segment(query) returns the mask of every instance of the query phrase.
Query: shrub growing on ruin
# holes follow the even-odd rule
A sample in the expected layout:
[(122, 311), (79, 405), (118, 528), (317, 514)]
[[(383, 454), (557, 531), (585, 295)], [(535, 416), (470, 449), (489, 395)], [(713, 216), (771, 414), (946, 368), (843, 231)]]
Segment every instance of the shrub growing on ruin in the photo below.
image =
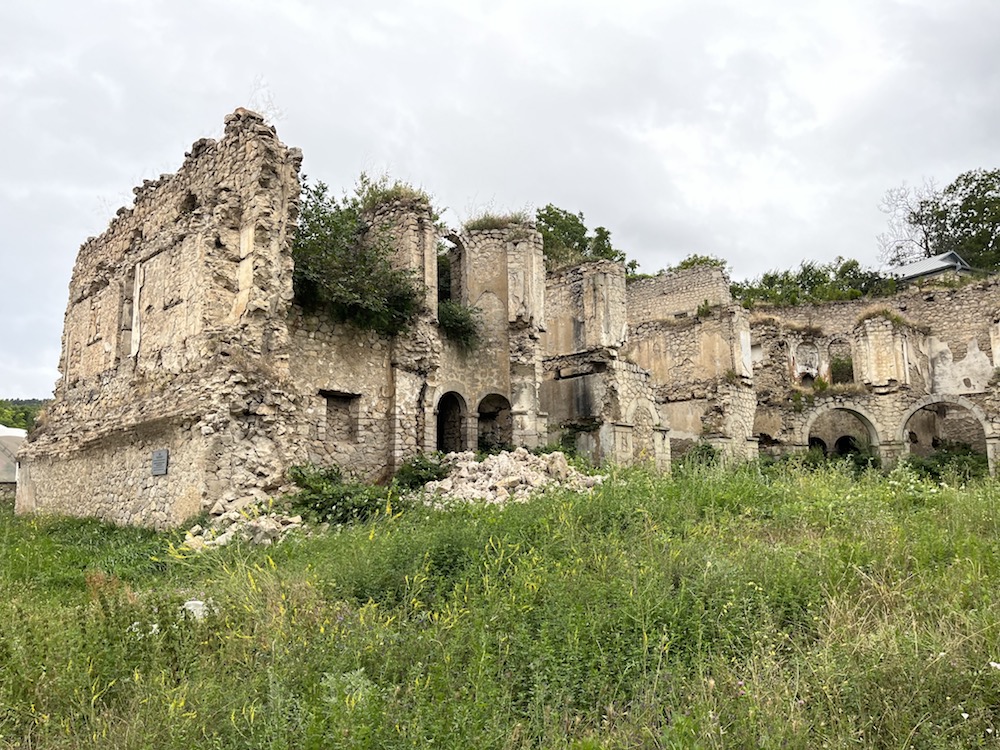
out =
[[(374, 178), (362, 172), (355, 188), (354, 200), (362, 212), (371, 212), (382, 206), (392, 203), (423, 204), (430, 206), (431, 202), (430, 196), (426, 192), (407, 183), (397, 180), (390, 180), (388, 176), (384, 174)], [(435, 221), (439, 218), (434, 214)]]
[(303, 188), (299, 221), (292, 248), (294, 263), (293, 284), (296, 300), (307, 311), (325, 314), (338, 323), (349, 323), (359, 328), (373, 330), (385, 335), (395, 335), (405, 330), (421, 311), (421, 295), (416, 281), (409, 271), (392, 267), (391, 260), (392, 249), (389, 236), (377, 227), (370, 227), (362, 218), (365, 194), (360, 191), (352, 198), (346, 197), (340, 201), (329, 194), (327, 186), (321, 182)]
[(464, 351), (472, 351), (477, 347), (481, 339), (481, 312), (478, 308), (468, 306), (453, 300), (444, 300), (438, 304), (438, 318), (440, 326), (446, 337), (453, 341)]

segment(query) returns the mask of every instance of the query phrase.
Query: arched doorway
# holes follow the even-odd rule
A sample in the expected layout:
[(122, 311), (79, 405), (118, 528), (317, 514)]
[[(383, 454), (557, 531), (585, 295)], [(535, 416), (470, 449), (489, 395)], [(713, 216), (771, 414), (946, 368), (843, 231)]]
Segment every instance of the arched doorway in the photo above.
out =
[(490, 394), (482, 399), (478, 407), (478, 449), (487, 452), (507, 449), (513, 447), (513, 422), (510, 402), (504, 396), (497, 394)]
[(967, 478), (984, 475), (989, 472), (986, 435), (982, 416), (974, 411), (975, 407), (957, 402), (942, 400), (917, 406), (911, 410), (902, 426), (902, 436), (909, 452), (933, 475), (938, 475), (950, 466)]
[(439, 399), (437, 407), (437, 449), (445, 453), (462, 451), (467, 449), (465, 437), (465, 420), (467, 412), (465, 401), (458, 393), (452, 391), (446, 393)]
[(810, 436), (808, 443), (808, 447), (810, 451), (816, 451), (826, 455), (828, 451), (827, 445), (823, 439), (815, 436)]
[(874, 454), (878, 453), (879, 437), (874, 426), (868, 417), (850, 408), (832, 407), (818, 412), (807, 425), (806, 441), (810, 448), (822, 448), (825, 453), (840, 456)]

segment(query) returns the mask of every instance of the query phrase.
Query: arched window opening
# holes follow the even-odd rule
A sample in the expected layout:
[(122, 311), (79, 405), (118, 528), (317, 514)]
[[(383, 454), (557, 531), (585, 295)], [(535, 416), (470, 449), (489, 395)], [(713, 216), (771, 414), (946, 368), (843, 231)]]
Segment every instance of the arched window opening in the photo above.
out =
[(825, 441), (818, 437), (810, 437), (808, 443), (809, 450), (820, 452), (825, 455), (828, 453), (827, 445)]
[(854, 383), (855, 379), (853, 358), (850, 344), (843, 340), (832, 342), (829, 347), (830, 367), (830, 381), (832, 385)]
[(854, 455), (863, 452), (863, 444), (858, 438), (852, 435), (843, 435), (836, 440), (834, 444), (834, 454), (840, 456)]
[(873, 432), (874, 428), (856, 412), (847, 409), (835, 408), (824, 412), (818, 416), (812, 424), (808, 437), (809, 448), (821, 447), (827, 455), (844, 456), (875, 456), (873, 446), (877, 441), (877, 437)]

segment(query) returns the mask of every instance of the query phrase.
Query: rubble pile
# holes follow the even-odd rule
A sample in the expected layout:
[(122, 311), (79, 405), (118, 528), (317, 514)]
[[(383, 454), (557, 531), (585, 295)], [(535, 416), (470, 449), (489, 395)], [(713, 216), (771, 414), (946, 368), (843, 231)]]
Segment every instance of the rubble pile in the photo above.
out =
[(451, 503), (474, 501), (502, 505), (508, 502), (524, 502), (531, 495), (549, 487), (559, 487), (577, 491), (588, 491), (602, 482), (606, 477), (586, 475), (570, 466), (564, 454), (559, 451), (543, 455), (534, 455), (522, 447), (511, 451), (489, 456), (477, 463), (474, 452), (449, 453), (444, 458), (442, 463), (450, 468), (449, 476), (444, 479), (430, 482), (424, 485), (424, 493), (435, 496), (430, 502), (437, 507), (445, 507)]
[(218, 515), (213, 515), (207, 526), (195, 525), (186, 531), (184, 545), (195, 551), (224, 546), (238, 538), (253, 544), (267, 546), (280, 541), (291, 531), (302, 527), (304, 521), (300, 515), (290, 516), (273, 512), (263, 512), (259, 505), (249, 504), (237, 509), (226, 510)]

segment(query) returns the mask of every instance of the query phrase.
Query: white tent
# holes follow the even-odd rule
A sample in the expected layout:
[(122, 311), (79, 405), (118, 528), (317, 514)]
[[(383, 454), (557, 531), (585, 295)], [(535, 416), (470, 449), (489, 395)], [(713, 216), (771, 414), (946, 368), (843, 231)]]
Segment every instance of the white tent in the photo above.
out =
[(26, 436), (26, 431), (22, 429), (10, 428), (0, 425), (0, 484), (15, 483), (17, 474), (16, 453)]

